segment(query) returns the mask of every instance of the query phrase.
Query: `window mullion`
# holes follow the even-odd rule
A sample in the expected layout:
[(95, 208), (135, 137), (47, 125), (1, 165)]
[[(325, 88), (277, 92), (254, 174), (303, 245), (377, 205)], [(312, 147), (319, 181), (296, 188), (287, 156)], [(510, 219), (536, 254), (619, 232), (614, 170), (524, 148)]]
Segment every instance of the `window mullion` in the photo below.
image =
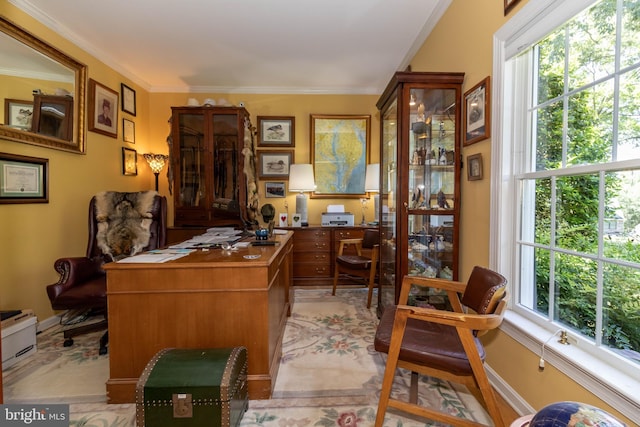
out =
[(550, 205), (551, 209), (550, 216), (550, 239), (549, 246), (550, 250), (549, 257), (549, 293), (548, 297), (549, 301), (549, 311), (548, 315), (549, 320), (554, 321), (555, 319), (556, 306), (555, 299), (556, 301), (555, 282), (555, 261), (556, 247), (555, 243), (556, 233), (556, 205), (557, 201), (556, 192), (556, 178), (554, 175), (551, 179), (551, 201)]

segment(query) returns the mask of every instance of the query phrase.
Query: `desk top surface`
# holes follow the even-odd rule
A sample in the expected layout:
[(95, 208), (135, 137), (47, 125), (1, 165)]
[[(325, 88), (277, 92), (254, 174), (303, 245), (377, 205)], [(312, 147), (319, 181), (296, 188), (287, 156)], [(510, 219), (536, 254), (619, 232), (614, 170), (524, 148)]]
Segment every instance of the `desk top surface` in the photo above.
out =
[[(204, 249), (197, 249), (185, 256), (178, 259), (160, 263), (146, 263), (114, 262), (103, 265), (105, 270), (126, 269), (163, 268), (181, 268), (188, 267), (192, 268), (205, 267), (225, 267), (232, 266), (236, 267), (261, 266), (268, 266), (278, 255), (286, 244), (293, 236), (293, 231), (289, 231), (285, 234), (275, 234), (268, 240), (277, 242), (271, 246), (254, 246), (250, 245), (245, 248), (240, 248), (233, 250), (225, 250), (220, 248)], [(240, 240), (242, 242), (254, 242), (255, 238), (251, 237)]]

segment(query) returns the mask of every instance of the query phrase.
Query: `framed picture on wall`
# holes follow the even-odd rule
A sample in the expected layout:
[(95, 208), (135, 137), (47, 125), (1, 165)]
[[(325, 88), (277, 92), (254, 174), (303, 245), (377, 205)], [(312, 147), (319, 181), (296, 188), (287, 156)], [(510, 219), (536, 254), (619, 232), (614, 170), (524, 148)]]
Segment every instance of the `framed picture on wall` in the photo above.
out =
[(370, 115), (315, 115), (311, 114), (311, 162), (313, 166), (316, 189), (311, 195), (312, 198), (361, 198), (366, 196), (365, 187), (365, 176), (370, 150)]
[(89, 79), (89, 84), (88, 88), (89, 92), (89, 130), (98, 133), (112, 137), (117, 139), (118, 109), (118, 93), (115, 91), (99, 83), (92, 79)]
[(285, 182), (276, 182), (267, 181), (265, 184), (265, 198), (283, 198), (286, 196), (285, 189)]
[(136, 117), (136, 94), (135, 90), (123, 83), (121, 83), (122, 111), (132, 115)]
[(131, 143), (135, 143), (135, 123), (132, 121), (125, 118), (123, 118), (123, 141)]
[(295, 147), (295, 117), (289, 116), (258, 116), (258, 131), (259, 135), (258, 140), (258, 146), (265, 147)]
[(464, 98), (463, 141), (464, 145), (470, 145), (490, 137), (490, 77), (488, 76), (465, 93)]
[(280, 151), (264, 151), (258, 152), (258, 161), (259, 165), (258, 174), (259, 178), (281, 178), (285, 179), (288, 178), (290, 166), (293, 162), (294, 158), (294, 150), (284, 150)]
[(516, 5), (521, 0), (504, 0), (504, 16), (506, 16)]
[(123, 175), (128, 176), (133, 176), (137, 175), (137, 150), (133, 149), (122, 147), (122, 157), (123, 171)]
[(467, 177), (469, 181), (478, 180), (482, 180), (483, 174), (482, 153), (471, 155), (467, 157)]
[(49, 163), (48, 159), (24, 156), (5, 153), (0, 153), (0, 204), (41, 203), (48, 203), (49, 183), (48, 184), (49, 168)]

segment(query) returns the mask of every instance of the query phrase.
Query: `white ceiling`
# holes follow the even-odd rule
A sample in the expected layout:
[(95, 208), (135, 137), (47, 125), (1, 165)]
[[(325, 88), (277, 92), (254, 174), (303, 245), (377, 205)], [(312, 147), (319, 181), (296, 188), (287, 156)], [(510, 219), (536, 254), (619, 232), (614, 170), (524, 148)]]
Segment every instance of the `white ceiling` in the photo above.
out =
[(452, 0), (153, 0), (8, 0), (13, 4), (146, 89), (153, 92), (286, 93), (345, 94), (380, 94), (395, 71), (405, 68)]

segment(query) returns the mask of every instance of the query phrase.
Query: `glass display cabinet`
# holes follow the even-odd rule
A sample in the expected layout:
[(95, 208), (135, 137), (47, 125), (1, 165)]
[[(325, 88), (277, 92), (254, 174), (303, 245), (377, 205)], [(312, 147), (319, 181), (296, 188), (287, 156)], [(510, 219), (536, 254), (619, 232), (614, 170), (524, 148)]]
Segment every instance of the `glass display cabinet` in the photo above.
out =
[[(381, 233), (378, 308), (379, 313), (388, 305), (397, 303), (402, 279), (406, 274), (458, 280), (458, 252), (461, 157), (460, 149), (461, 91), (465, 73), (396, 72), (376, 105), (381, 113), (381, 180), (380, 205)], [(442, 295), (411, 295), (411, 301), (417, 305), (426, 304), (437, 306), (447, 303)]]
[[(176, 226), (213, 226), (232, 225), (245, 226), (249, 221), (247, 214), (247, 173), (255, 177), (255, 170), (250, 174), (246, 169), (243, 151), (246, 145), (245, 137), (250, 140), (250, 150), (254, 152), (252, 131), (248, 112), (244, 108), (228, 107), (172, 107), (171, 163), (172, 167), (175, 215), (174, 222)], [(255, 164), (251, 162), (251, 166), (255, 168)]]

